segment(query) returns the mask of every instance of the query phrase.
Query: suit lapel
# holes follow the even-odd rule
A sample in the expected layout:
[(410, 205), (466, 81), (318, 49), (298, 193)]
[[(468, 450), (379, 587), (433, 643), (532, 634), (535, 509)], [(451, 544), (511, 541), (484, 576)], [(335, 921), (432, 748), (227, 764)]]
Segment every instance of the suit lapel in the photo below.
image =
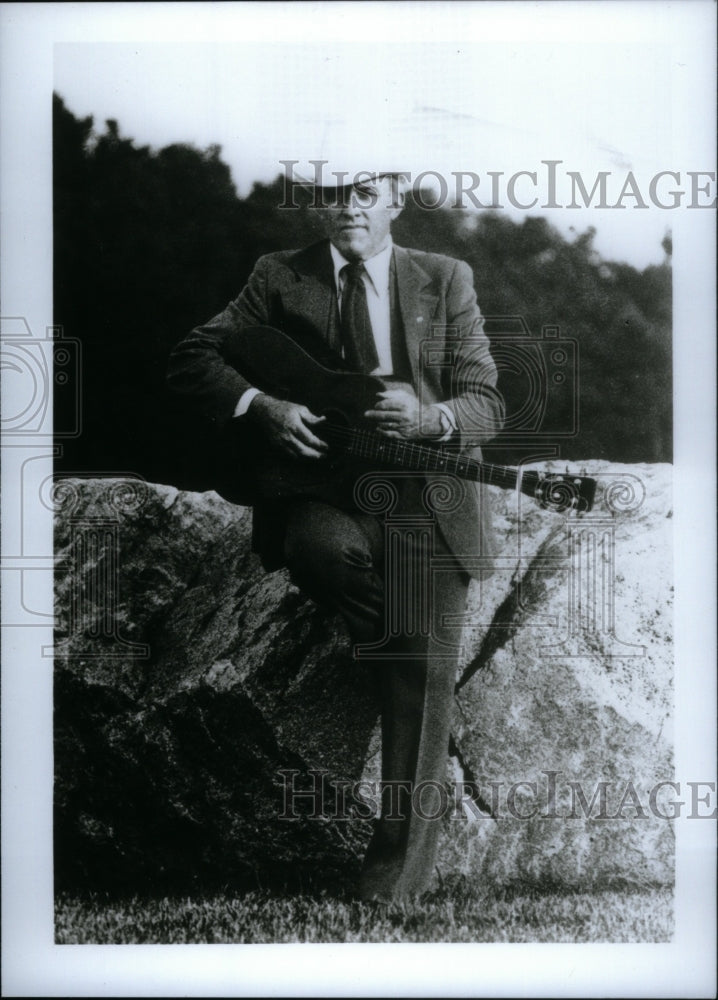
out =
[(332, 262), (328, 241), (313, 245), (297, 253), (289, 262), (299, 279), (296, 284), (282, 290), (281, 295), (286, 315), (303, 319), (321, 335), (330, 346), (336, 347), (338, 343), (338, 309), (334, 283)]
[[(298, 278), (297, 282), (280, 292), (286, 315), (304, 320), (335, 349), (339, 347), (339, 319), (332, 260), (328, 241), (323, 241), (298, 252), (288, 261)], [(415, 384), (419, 385), (421, 342), (431, 335), (431, 325), (438, 303), (438, 296), (428, 290), (433, 278), (412, 257), (406, 249), (394, 245), (392, 264), (396, 275), (396, 282), (391, 281), (392, 296), (396, 291), (406, 344)]]
[(421, 342), (431, 335), (431, 324), (438, 302), (438, 296), (426, 290), (432, 280), (430, 275), (414, 261), (406, 249), (395, 246), (393, 256), (399, 305), (406, 342), (407, 351), (415, 383), (418, 387), (420, 375)]

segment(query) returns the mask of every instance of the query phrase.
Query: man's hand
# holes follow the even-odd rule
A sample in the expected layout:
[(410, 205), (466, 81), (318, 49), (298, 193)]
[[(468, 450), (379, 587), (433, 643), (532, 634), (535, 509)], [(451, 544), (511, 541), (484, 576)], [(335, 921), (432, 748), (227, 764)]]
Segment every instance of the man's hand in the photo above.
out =
[(400, 438), (439, 438), (443, 433), (440, 412), (435, 406), (426, 407), (422, 412), (417, 396), (405, 389), (394, 388), (378, 393), (375, 408), (364, 413), (365, 418), (375, 424), (378, 432), (387, 437)]
[(251, 402), (247, 411), (247, 417), (261, 426), (272, 445), (294, 457), (318, 459), (326, 456), (328, 445), (314, 434), (310, 428), (323, 422), (326, 418), (315, 415), (305, 406), (277, 399), (265, 394), (258, 394)]

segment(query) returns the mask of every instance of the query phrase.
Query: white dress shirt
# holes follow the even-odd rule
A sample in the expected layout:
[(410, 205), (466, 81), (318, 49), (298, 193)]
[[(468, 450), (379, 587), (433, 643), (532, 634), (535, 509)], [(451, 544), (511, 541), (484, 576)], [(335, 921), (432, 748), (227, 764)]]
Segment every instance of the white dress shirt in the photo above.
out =
[[(362, 278), (366, 291), (367, 306), (379, 364), (370, 374), (381, 375), (391, 375), (393, 371), (391, 351), (391, 312), (390, 289), (390, 269), (393, 246), (391, 239), (386, 247), (377, 254), (363, 262), (364, 268)], [(329, 244), (334, 267), (335, 287), (337, 291), (340, 314), (346, 278), (341, 274), (344, 267), (350, 263), (333, 244)]]

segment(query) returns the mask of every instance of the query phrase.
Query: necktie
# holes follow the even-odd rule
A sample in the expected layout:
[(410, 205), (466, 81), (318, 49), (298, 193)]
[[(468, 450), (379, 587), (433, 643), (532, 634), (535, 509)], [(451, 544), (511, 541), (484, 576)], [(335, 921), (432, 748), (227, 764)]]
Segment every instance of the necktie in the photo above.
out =
[(364, 267), (362, 263), (346, 264), (341, 270), (341, 274), (344, 279), (341, 304), (341, 334), (345, 357), (350, 366), (359, 371), (367, 373), (373, 371), (379, 363), (367, 305), (366, 290), (363, 279)]

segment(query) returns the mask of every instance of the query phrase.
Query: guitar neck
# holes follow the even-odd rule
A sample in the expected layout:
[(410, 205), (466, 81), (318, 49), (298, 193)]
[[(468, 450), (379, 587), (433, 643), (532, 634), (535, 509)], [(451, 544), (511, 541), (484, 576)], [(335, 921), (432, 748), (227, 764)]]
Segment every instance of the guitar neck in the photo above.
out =
[[(456, 455), (446, 450), (427, 446), (419, 443), (383, 437), (372, 431), (354, 428), (333, 428), (330, 437), (348, 453), (362, 459), (376, 461), (396, 467), (423, 472), (447, 472), (466, 480), (485, 483), (507, 489), (515, 488), (520, 478), (516, 469), (481, 462), (463, 455)], [(529, 495), (533, 495), (537, 473), (525, 473), (522, 479), (522, 488)]]
[[(558, 511), (586, 512), (592, 509), (598, 482), (590, 477), (528, 471), (481, 462), (450, 450), (404, 439), (389, 438), (354, 423), (385, 386), (385, 382), (370, 375), (343, 371), (343, 361), (321, 342), (313, 341), (311, 350), (318, 353), (320, 361), (283, 333), (270, 327), (244, 327), (234, 333), (224, 346), (225, 360), (258, 387), (282, 399), (292, 399), (329, 418), (320, 431), (329, 444), (360, 459), (425, 473), (448, 473), (463, 479), (510, 489), (517, 488), (542, 506)], [(245, 460), (248, 470), (254, 469), (254, 491), (257, 497), (291, 496), (293, 490), (302, 495), (313, 489), (324, 489), (328, 473), (325, 466), (312, 469), (301, 463), (282, 463), (269, 474), (251, 447)]]

